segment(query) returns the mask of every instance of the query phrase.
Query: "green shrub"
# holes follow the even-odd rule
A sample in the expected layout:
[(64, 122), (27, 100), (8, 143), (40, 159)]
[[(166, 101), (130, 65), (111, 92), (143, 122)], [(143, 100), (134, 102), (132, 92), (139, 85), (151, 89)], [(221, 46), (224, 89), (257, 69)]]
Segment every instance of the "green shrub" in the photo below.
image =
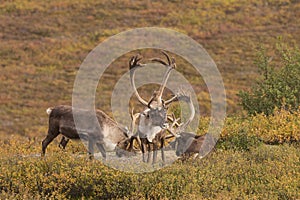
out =
[(261, 144), (260, 140), (258, 137), (249, 135), (244, 132), (241, 132), (241, 133), (227, 137), (225, 140), (225, 138), (221, 138), (218, 142), (216, 148), (219, 149), (229, 150), (230, 149), (241, 151), (248, 151), (252, 148), (256, 147), (260, 144)]
[(300, 52), (298, 48), (290, 49), (286, 48), (281, 45), (277, 45), (274, 59), (280, 59), (281, 66), (273, 66), (271, 61), (273, 57), (267, 57), (266, 50), (262, 48), (259, 52), (257, 59), (255, 63), (258, 66), (260, 74), (263, 76), (263, 79), (257, 81), (256, 85), (253, 87), (251, 92), (245, 91), (240, 91), (238, 95), (240, 97), (242, 106), (250, 115), (254, 115), (258, 113), (263, 113), (267, 115), (273, 114), (274, 108), (283, 108), (287, 110), (293, 111), (298, 109), (299, 105), (300, 97)]

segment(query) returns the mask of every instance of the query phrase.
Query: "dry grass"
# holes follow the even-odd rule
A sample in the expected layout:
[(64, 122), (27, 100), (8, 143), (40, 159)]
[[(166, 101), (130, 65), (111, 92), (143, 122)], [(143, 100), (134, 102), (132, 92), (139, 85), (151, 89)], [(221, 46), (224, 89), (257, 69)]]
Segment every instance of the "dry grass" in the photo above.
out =
[[(138, 2), (126, 0), (121, 2), (112, 1), (88, 2), (80, 0), (72, 1), (65, 0), (48, 2), (32, 1), (5, 1), (0, 7), (0, 19), (1, 23), (0, 40), (0, 64), (1, 68), (0, 79), (0, 133), (17, 133), (23, 135), (41, 135), (47, 120), (44, 111), (47, 107), (59, 104), (71, 104), (71, 95), (76, 72), (85, 57), (95, 46), (108, 37), (121, 31), (137, 27), (154, 26), (171, 28), (185, 33), (204, 46), (215, 61), (223, 76), (227, 94), (228, 112), (232, 114), (240, 111), (236, 94), (238, 90), (247, 88), (256, 79), (257, 75), (253, 62), (258, 46), (263, 45), (270, 48), (270, 54), (280, 35), (286, 43), (298, 46), (300, 41), (299, 14), (300, 2), (280, 0), (276, 1), (206, 1), (202, 2), (194, 1), (154, 1)], [(178, 58), (181, 67), (179, 69), (193, 85), (201, 103), (202, 113), (209, 113), (209, 96), (205, 87), (200, 80), (195, 78), (192, 68), (185, 64)], [(114, 76), (116, 79), (128, 70), (126, 65), (131, 54), (118, 59), (106, 73), (107, 80), (112, 81)], [(112, 87), (100, 88), (101, 98), (96, 99), (97, 106), (110, 113), (109, 102)]]

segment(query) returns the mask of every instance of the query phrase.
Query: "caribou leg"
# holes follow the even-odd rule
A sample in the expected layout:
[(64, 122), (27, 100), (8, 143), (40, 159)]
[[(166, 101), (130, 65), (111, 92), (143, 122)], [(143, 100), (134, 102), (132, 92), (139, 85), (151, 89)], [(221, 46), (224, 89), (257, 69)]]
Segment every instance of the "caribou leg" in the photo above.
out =
[(49, 131), (48, 130), (48, 135), (46, 137), (42, 142), (42, 152), (41, 156), (44, 156), (46, 151), (47, 146), (57, 137), (59, 133), (56, 133), (54, 134)]
[(98, 142), (96, 143), (97, 147), (101, 153), (104, 159), (106, 159), (106, 152), (103, 145), (103, 142)]
[(153, 146), (153, 159), (152, 164), (153, 166), (156, 162), (157, 158), (157, 148), (158, 150), (157, 146), (156, 141), (154, 141)]
[(63, 149), (65, 149), (66, 146), (69, 141), (69, 139), (63, 136), (61, 139), (60, 144), (59, 142), (59, 147)]
[(94, 140), (95, 142), (94, 138), (90, 137), (88, 139), (88, 149), (89, 159), (93, 159), (94, 157), (94, 147), (95, 143)]
[(145, 154), (147, 150), (147, 140), (145, 138), (141, 138), (141, 146), (142, 154), (143, 162), (146, 162)]
[(147, 140), (147, 163), (151, 162), (150, 161), (151, 153), (151, 146), (149, 142)]
[(160, 142), (161, 142), (160, 147), (161, 145), (161, 150), (162, 164), (164, 165), (165, 164), (165, 160), (164, 147), (164, 138), (162, 138)]

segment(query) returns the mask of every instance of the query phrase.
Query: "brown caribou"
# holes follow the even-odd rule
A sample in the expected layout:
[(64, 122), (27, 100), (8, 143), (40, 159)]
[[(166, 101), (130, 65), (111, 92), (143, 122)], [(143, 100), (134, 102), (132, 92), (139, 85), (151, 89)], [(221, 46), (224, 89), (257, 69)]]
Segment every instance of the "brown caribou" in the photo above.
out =
[[(117, 155), (122, 155), (118, 152), (121, 150), (126, 150), (131, 140), (130, 136), (133, 134), (125, 127), (119, 125), (106, 114), (100, 110), (96, 110), (96, 121), (91, 120), (93, 117), (91, 110), (76, 109), (66, 105), (61, 105), (53, 107), (47, 109), (47, 113), (49, 114), (49, 122), (48, 133), (46, 137), (42, 142), (42, 155), (45, 155), (46, 149), (49, 144), (60, 134), (64, 135), (60, 143), (64, 148), (69, 139), (82, 139), (88, 141), (88, 152), (92, 159), (94, 151), (95, 144), (99, 150), (104, 158), (106, 158), (106, 151), (116, 151)], [(74, 119), (74, 113), (84, 118), (86, 123), (85, 127), (80, 129), (81, 128), (76, 127)], [(133, 118), (132, 123), (135, 124), (136, 118)], [(130, 129), (134, 127), (131, 125)]]

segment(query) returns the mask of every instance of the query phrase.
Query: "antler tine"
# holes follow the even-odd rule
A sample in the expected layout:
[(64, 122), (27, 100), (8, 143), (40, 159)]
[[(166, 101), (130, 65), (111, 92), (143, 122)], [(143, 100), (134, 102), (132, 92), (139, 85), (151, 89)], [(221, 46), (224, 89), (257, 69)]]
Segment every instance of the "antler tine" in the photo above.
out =
[(167, 106), (171, 103), (177, 101), (178, 101), (178, 96), (176, 95), (175, 94), (172, 98), (166, 101), (165, 102), (165, 106)]
[(140, 55), (139, 54), (134, 56), (130, 59), (129, 63), (130, 75), (131, 86), (132, 85), (135, 95), (140, 103), (144, 105), (144, 106), (148, 106), (148, 102), (143, 99), (139, 94), (135, 85), (134, 79), (135, 75), (135, 71), (138, 67), (142, 67), (145, 65), (138, 62), (143, 58), (138, 56)]
[(186, 122), (179, 127), (182, 132), (191, 122), (194, 118), (195, 114), (195, 109), (193, 103), (191, 99), (191, 93), (189, 91), (185, 90), (184, 90), (181, 88), (177, 95), (177, 99), (181, 101), (181, 100), (186, 102), (187, 104), (188, 102), (189, 108), (191, 112), (190, 116)]
[[(174, 113), (172, 113), (173, 123), (172, 122), (172, 127), (176, 125), (177, 123), (178, 125), (178, 121), (180, 120), (180, 118), (176, 118)], [(180, 125), (180, 124), (179, 123), (179, 125)]]
[(175, 69), (176, 67), (175, 58), (173, 56), (172, 58), (172, 65)]
[(136, 56), (132, 56), (129, 62), (129, 69), (132, 69), (134, 67), (134, 63), (136, 59)]
[(190, 100), (190, 93), (186, 91), (181, 88), (180, 88), (178, 92), (170, 99), (166, 101), (165, 100), (165, 104), (166, 106), (171, 103), (177, 101), (182, 100), (186, 102), (189, 102)]
[(132, 108), (131, 111), (130, 115), (132, 120), (133, 120), (134, 116), (133, 111), (134, 113), (134, 108)]
[(131, 134), (132, 137), (133, 134), (136, 121), (140, 115), (140, 113), (138, 113), (134, 114), (134, 108), (132, 108), (130, 113), (131, 121), (132, 119), (130, 126), (130, 130), (129, 130)]
[(140, 113), (135, 113), (134, 115), (134, 108), (132, 108), (130, 114), (132, 120), (135, 120), (139, 117)]
[(167, 63), (159, 58), (153, 58), (149, 60), (151, 61), (158, 62), (166, 66), (169, 65)]
[(167, 63), (161, 59), (159, 58), (153, 58), (149, 60), (151, 61), (158, 62), (166, 66), (174, 68), (176, 67), (176, 65), (174, 57), (171, 58), (167, 53), (168, 52), (162, 51), (161, 51), (167, 59), (168, 63)]
[(187, 103), (191, 101), (191, 95), (190, 91), (186, 90), (182, 89), (184, 88), (179, 88), (179, 89), (176, 95), (179, 101), (180, 100), (187, 102)]
[(170, 58), (171, 57), (167, 54), (168, 53), (162, 50), (161, 52), (164, 54), (168, 61), (168, 65), (171, 65), (172, 64)]
[(130, 69), (131, 69), (138, 66), (142, 66), (142, 65), (138, 63), (142, 58), (139, 54), (136, 55), (131, 57), (130, 62), (129, 60), (129, 65)]
[(176, 59), (172, 58), (172, 64), (171, 61), (170, 56), (164, 51), (161, 52), (166, 56), (166, 57), (168, 61), (169, 65), (168, 63), (168, 68), (164, 75), (163, 80), (158, 92), (156, 99), (162, 103), (163, 105), (164, 106), (165, 106), (165, 102), (163, 103), (161, 99), (163, 94), (163, 92), (166, 86), (167, 81), (171, 72), (175, 67), (176, 66), (175, 64), (175, 60)]
[(136, 63), (138, 63), (142, 58), (143, 57), (138, 57), (139, 55), (139, 53), (136, 57)]
[(181, 119), (179, 118), (176, 119), (175, 115), (173, 114), (175, 113), (172, 113), (172, 117), (169, 119), (173, 122), (172, 123), (170, 128), (167, 128), (167, 129), (173, 136), (178, 137), (180, 136), (176, 133), (176, 131), (173, 127), (177, 125), (179, 120)]
[(176, 119), (174, 113), (172, 113), (172, 116), (169, 116), (168, 114), (167, 119), (170, 120), (173, 124), (175, 120), (175, 124), (171, 126), (177, 125), (175, 126), (179, 127), (183, 124), (180, 123), (179, 125), (178, 121), (181, 119), (179, 118)]

